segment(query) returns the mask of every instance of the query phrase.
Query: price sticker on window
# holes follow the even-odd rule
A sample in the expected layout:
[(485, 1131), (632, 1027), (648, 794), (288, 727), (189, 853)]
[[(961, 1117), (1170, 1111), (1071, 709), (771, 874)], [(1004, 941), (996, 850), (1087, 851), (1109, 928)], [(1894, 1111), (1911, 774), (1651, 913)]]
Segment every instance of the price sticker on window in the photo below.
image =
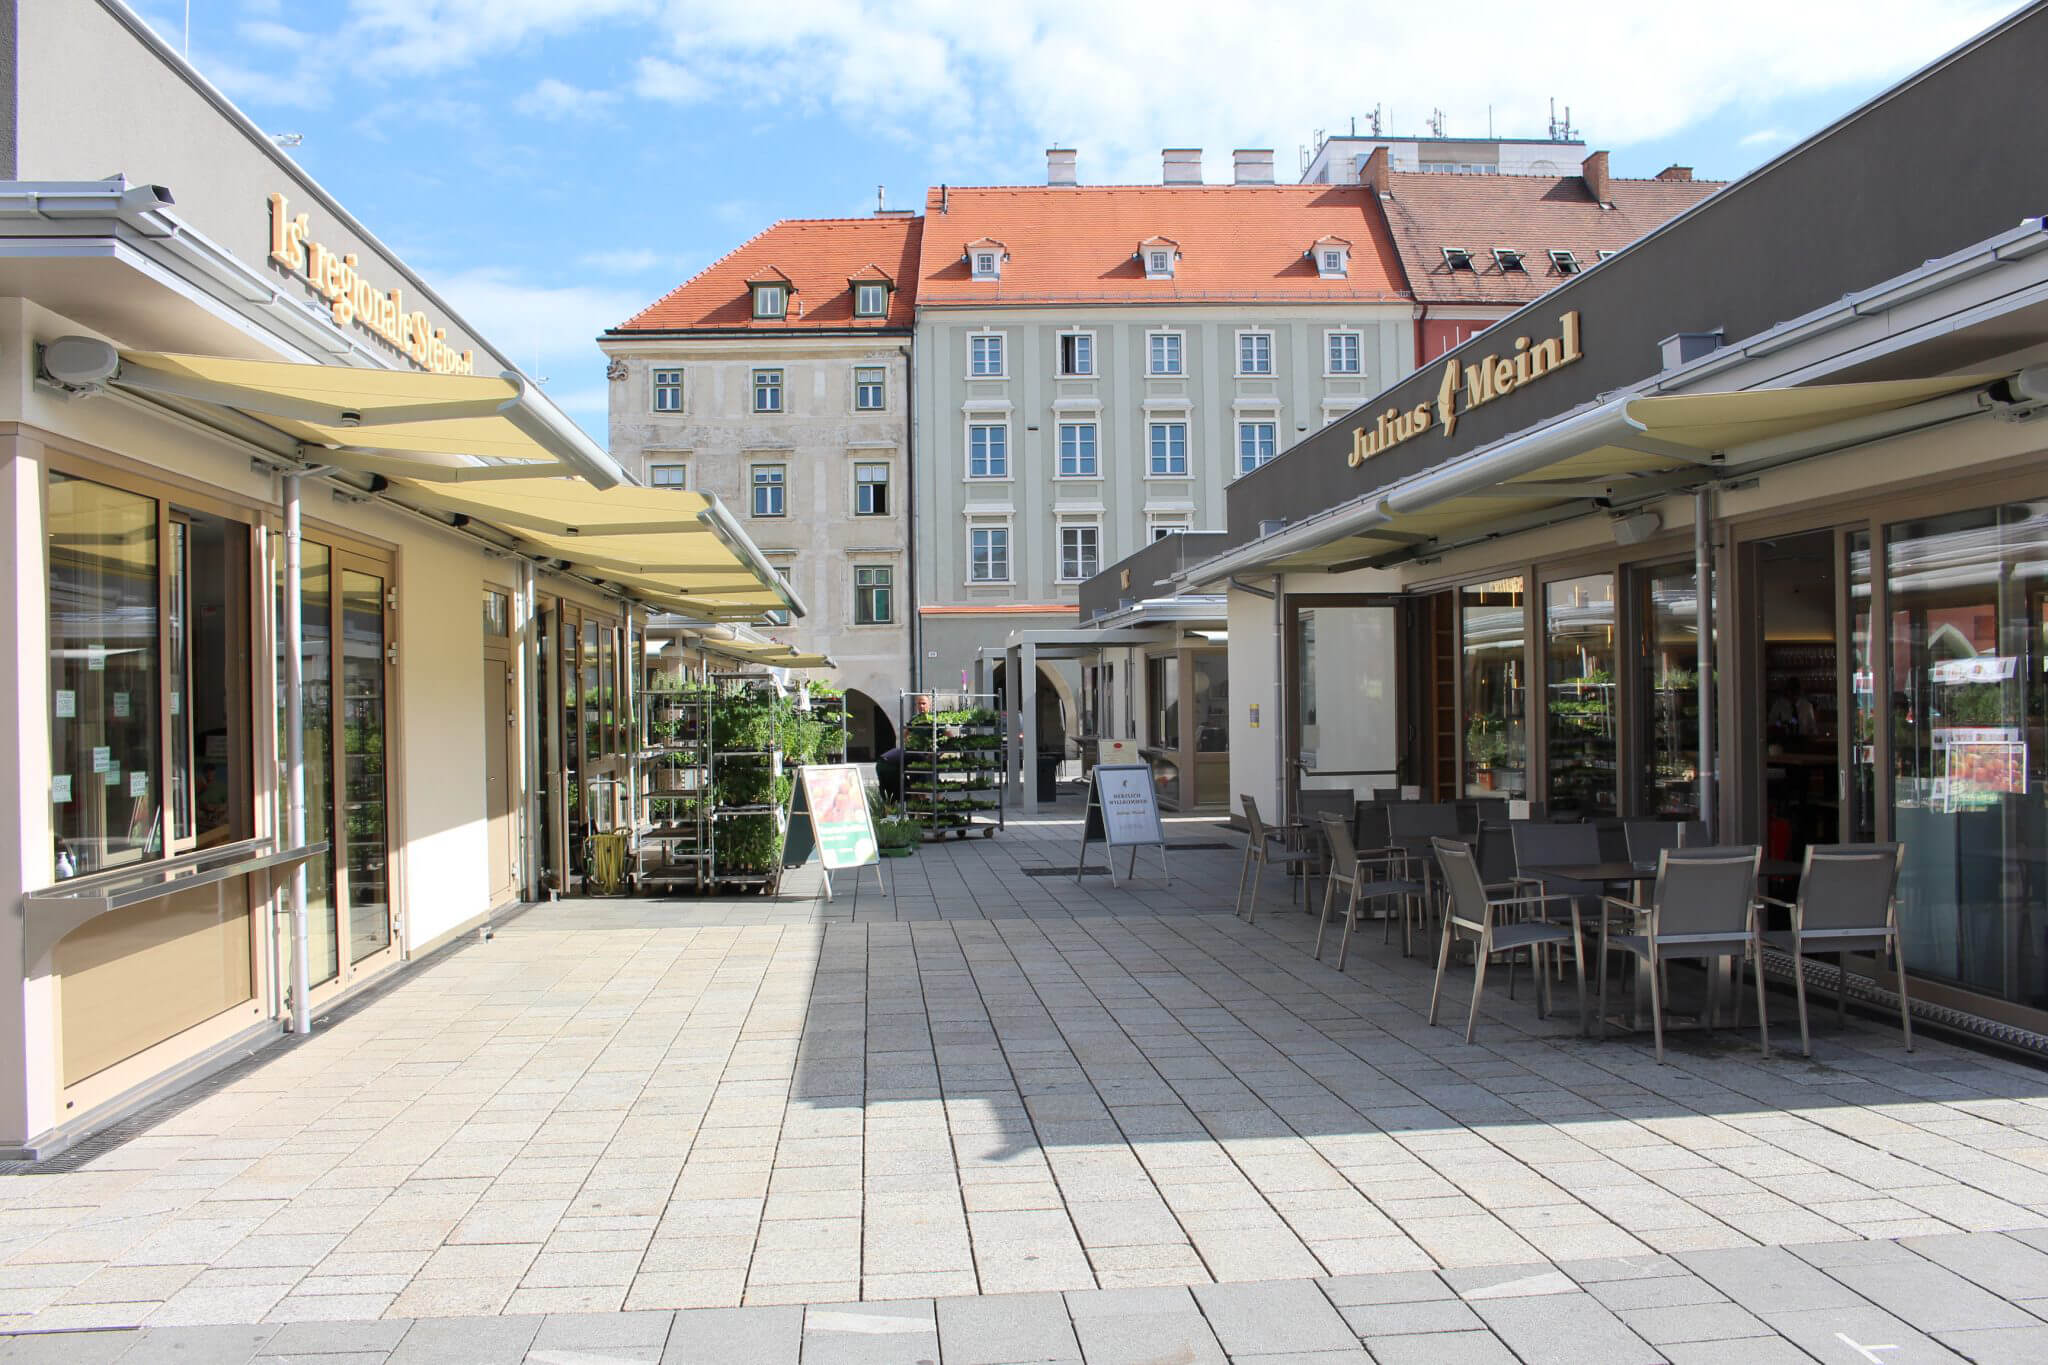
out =
[(75, 690), (59, 689), (54, 692), (54, 716), (60, 719), (72, 719), (76, 717), (77, 702)]
[(129, 775), (128, 793), (131, 798), (142, 798), (147, 796), (149, 784), (147, 772), (137, 771)]
[(111, 788), (118, 788), (121, 780), (122, 770), (119, 764), (110, 764), (104, 773), (105, 785)]
[(97, 672), (104, 671), (107, 652), (105, 646), (96, 644), (88, 647), (86, 652), (88, 671)]
[(112, 696), (112, 712), (115, 719), (127, 719), (131, 717), (132, 711), (130, 694), (126, 692), (114, 692)]
[(105, 773), (112, 764), (110, 746), (97, 746), (92, 749), (92, 768), (95, 773)]

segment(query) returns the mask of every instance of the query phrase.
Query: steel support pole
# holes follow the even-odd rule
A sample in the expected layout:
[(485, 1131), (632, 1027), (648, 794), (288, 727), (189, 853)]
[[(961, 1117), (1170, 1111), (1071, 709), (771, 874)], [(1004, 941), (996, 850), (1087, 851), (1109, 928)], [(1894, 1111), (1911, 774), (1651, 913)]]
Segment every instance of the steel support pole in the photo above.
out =
[[(284, 616), (286, 771), (286, 844), (291, 850), (303, 847), (306, 840), (306, 793), (304, 747), (304, 711), (301, 508), (301, 477), (294, 473), (283, 476), (285, 559), (283, 605)], [(310, 1033), (310, 985), (308, 897), (308, 873), (304, 860), (294, 864), (290, 889), (293, 939), (291, 1000), (292, 1032), (302, 1035)]]
[(1711, 488), (1703, 487), (1695, 492), (1694, 553), (1695, 557), (1698, 718), (1698, 790), (1700, 817), (1704, 824), (1710, 844), (1718, 841), (1716, 774), (1719, 766), (1716, 742), (1714, 678), (1717, 654), (1714, 645), (1713, 605), (1715, 594), (1711, 540), (1713, 497)]

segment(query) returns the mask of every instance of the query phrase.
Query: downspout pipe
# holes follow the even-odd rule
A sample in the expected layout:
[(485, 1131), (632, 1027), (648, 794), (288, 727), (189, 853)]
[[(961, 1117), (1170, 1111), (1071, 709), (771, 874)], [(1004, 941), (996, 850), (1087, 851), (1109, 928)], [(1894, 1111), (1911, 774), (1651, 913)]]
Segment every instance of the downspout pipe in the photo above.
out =
[(1700, 817), (1706, 827), (1709, 845), (1716, 842), (1719, 830), (1716, 784), (1718, 764), (1715, 719), (1715, 672), (1717, 659), (1713, 631), (1713, 603), (1716, 595), (1713, 574), (1712, 538), (1713, 494), (1711, 487), (1703, 486), (1694, 494), (1694, 538), (1697, 652), (1698, 726), (1698, 798)]
[[(292, 850), (304, 847), (306, 838), (306, 790), (303, 727), (304, 723), (301, 504), (301, 474), (288, 472), (283, 478), (283, 513), (285, 549), (284, 634), (285, 638), (286, 846)], [(291, 1000), (291, 1028), (300, 1036), (310, 1033), (310, 943), (307, 866), (303, 860), (294, 865), (289, 886), (293, 940)]]

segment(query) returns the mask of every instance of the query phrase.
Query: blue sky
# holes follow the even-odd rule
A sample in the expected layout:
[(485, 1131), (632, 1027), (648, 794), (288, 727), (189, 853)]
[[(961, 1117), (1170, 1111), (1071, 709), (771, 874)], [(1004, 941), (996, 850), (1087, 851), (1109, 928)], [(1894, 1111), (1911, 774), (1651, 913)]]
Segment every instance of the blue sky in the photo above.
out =
[[(1041, 182), (1047, 145), (1078, 147), (1084, 182), (1157, 181), (1160, 146), (1204, 146), (1208, 179), (1228, 180), (1231, 147), (1273, 147), (1284, 179), (1318, 128), (1336, 132), (1380, 105), (1388, 132), (1417, 132), (1439, 108), (1452, 135), (1542, 135), (1554, 97), (1592, 148), (1610, 148), (1617, 175), (1649, 175), (1676, 161), (1707, 178), (1735, 178), (2015, 8), (1979, 0), (1727, 0), (1712, 9), (1587, 0), (1565, 7), (1485, 3), (1448, 6), (1307, 0), (1264, 8), (1206, 0), (1129, 7), (1075, 0), (1000, 8), (905, 0), (191, 0), (190, 58), (265, 129), (304, 135), (293, 155), (600, 439), (605, 429), (603, 364), (592, 338), (777, 218), (868, 214), (883, 184), (891, 206), (920, 207), (928, 184)], [(176, 46), (186, 39), (183, 0), (130, 0)]]

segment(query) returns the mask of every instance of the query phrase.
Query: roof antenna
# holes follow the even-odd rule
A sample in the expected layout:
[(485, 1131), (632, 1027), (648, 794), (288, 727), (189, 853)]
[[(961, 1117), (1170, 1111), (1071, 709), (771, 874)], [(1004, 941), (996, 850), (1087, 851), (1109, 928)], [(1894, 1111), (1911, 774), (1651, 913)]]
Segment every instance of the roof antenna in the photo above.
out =
[(885, 186), (877, 185), (877, 204), (876, 213), (879, 214), (886, 212), (886, 205)]
[(1432, 109), (1432, 113), (1427, 125), (1435, 138), (1443, 138), (1445, 134), (1445, 114), (1440, 108)]
[(1370, 116), (1370, 127), (1372, 136), (1376, 139), (1382, 137), (1382, 116), (1381, 105), (1376, 103)]

